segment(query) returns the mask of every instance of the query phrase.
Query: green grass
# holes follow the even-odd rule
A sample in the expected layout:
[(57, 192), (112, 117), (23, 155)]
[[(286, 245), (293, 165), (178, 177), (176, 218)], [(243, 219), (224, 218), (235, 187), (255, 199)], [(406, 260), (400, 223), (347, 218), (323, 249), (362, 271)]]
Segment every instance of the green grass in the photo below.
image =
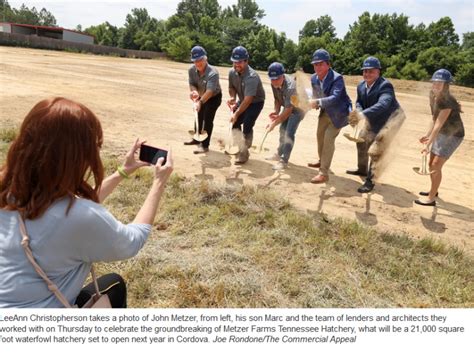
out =
[[(99, 264), (99, 273), (113, 271), (122, 274), (128, 284), (129, 307), (273, 307), (474, 307), (474, 260), (450, 245), (430, 238), (416, 240), (404, 234), (379, 233), (359, 223), (325, 215), (299, 211), (286, 200), (266, 188), (222, 185), (173, 175), (169, 182), (150, 236), (144, 247), (136, 257), (126, 261)], [(123, 181), (106, 201), (105, 206), (124, 223), (132, 221), (144, 201), (152, 180), (151, 170), (141, 169), (128, 180)], [(108, 174), (115, 170), (118, 164), (116, 156), (109, 155), (103, 160)], [(0, 149), (0, 162), (4, 157), (6, 149)], [(8, 144), (0, 142), (0, 147)]]

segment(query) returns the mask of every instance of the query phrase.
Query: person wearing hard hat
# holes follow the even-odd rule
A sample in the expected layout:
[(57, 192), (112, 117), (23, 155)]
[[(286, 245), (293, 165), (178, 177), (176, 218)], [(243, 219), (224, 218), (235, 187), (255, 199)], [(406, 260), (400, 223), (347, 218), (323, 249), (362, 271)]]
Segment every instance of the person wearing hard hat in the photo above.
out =
[(195, 131), (200, 131), (205, 130), (209, 136), (201, 143), (193, 139), (183, 144), (188, 145), (199, 145), (193, 154), (208, 153), (213, 127), (213, 123), (216, 112), (222, 101), (222, 93), (219, 81), (219, 74), (216, 68), (208, 64), (207, 54), (204, 48), (200, 46), (194, 46), (191, 50), (191, 60), (193, 64), (188, 71), (188, 78), (190, 93), (190, 99), (195, 102), (195, 107), (198, 113), (198, 122), (199, 126), (195, 126)]
[(319, 161), (312, 163), (308, 163), (308, 167), (319, 168), (319, 173), (311, 179), (311, 183), (319, 184), (327, 182), (329, 178), (329, 171), (334, 153), (335, 149), (335, 140), (341, 129), (348, 124), (348, 115), (352, 109), (352, 103), (346, 91), (345, 84), (342, 76), (331, 68), (330, 63), (330, 55), (325, 49), (318, 49), (313, 54), (311, 63), (313, 64), (315, 73), (311, 77), (311, 82), (314, 101), (311, 106), (316, 109), (320, 109), (318, 121), (317, 134), (317, 140)]
[(248, 149), (251, 147), (253, 139), (253, 128), (258, 117), (264, 105), (265, 94), (261, 80), (256, 71), (248, 65), (249, 55), (247, 49), (241, 46), (237, 46), (232, 50), (231, 59), (233, 66), (229, 73), (229, 92), (230, 98), (227, 103), (232, 112), (230, 121), (233, 125), (233, 129), (243, 130), (244, 142), (240, 144), (240, 151), (235, 164), (243, 164), (247, 162), (249, 158), (249, 153)]
[(299, 108), (294, 106), (292, 102), (296, 100), (296, 81), (290, 76), (285, 74), (284, 66), (281, 63), (275, 62), (268, 67), (268, 75), (271, 81), (271, 85), (274, 98), (274, 110), (268, 115), (271, 121), (267, 126), (267, 131), (270, 132), (278, 125), (280, 125), (280, 134), (279, 145), (276, 153), (265, 160), (273, 160), (279, 162), (273, 166), (272, 170), (282, 170), (287, 168), (288, 163), (294, 144), (296, 131), (300, 122), (304, 116), (304, 112)]
[(421, 153), (430, 153), (429, 163), (431, 182), (431, 186), (429, 192), (420, 192), (419, 194), (426, 197), (415, 201), (416, 204), (426, 206), (436, 206), (436, 199), (442, 178), (442, 168), (446, 162), (463, 141), (465, 133), (463, 123), (460, 116), (461, 110), (461, 106), (454, 96), (450, 92), (449, 87), (453, 81), (451, 73), (445, 69), (439, 69), (432, 75), (432, 89), (430, 93), (430, 106), (432, 114), (432, 123), (429, 130), (419, 141), (425, 145)]
[[(395, 136), (405, 119), (405, 115), (396, 99), (393, 86), (388, 80), (381, 76), (381, 65), (378, 59), (370, 56), (364, 60), (361, 70), (363, 71), (363, 80), (358, 84), (357, 89), (356, 111), (352, 112), (349, 117), (349, 123), (353, 126), (357, 125), (361, 119), (365, 119), (360, 135), (359, 136), (365, 141), (357, 143), (358, 159), (358, 168), (355, 170), (347, 170), (347, 174), (362, 176), (366, 177), (364, 184), (356, 190), (360, 193), (367, 193), (373, 190), (374, 186), (375, 172), (374, 164), (381, 160), (385, 151)], [(369, 156), (371, 161), (369, 165)]]

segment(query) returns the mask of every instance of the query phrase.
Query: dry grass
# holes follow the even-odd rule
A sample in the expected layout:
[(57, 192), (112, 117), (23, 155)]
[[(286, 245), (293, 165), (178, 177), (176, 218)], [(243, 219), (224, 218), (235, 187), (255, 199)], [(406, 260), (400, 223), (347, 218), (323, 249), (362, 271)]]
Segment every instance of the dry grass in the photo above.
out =
[[(455, 248), (432, 239), (414, 240), (405, 235), (391, 234), (378, 234), (373, 230), (358, 223), (297, 210), (288, 202), (267, 189), (247, 186), (232, 187), (173, 176), (169, 183), (149, 240), (138, 256), (127, 261), (98, 265), (99, 272), (115, 271), (124, 276), (128, 285), (129, 307), (235, 307), (240, 308), (271, 307), (474, 307), (474, 261)], [(132, 220), (143, 202), (152, 179), (150, 171), (141, 169), (129, 180), (124, 181), (106, 201), (106, 205), (115, 216), (125, 223)], [(0, 162), (4, 160), (8, 144), (6, 139), (11, 133), (0, 136)], [(117, 167), (116, 157), (109, 154), (105, 161), (106, 171), (111, 172)]]
[[(170, 182), (150, 238), (138, 257), (129, 261), (101, 266), (103, 271), (113, 270), (125, 274), (129, 287), (129, 304), (133, 307), (474, 307), (474, 284), (473, 261), (455, 248), (431, 239), (416, 241), (405, 235), (379, 234), (355, 222), (333, 219), (321, 214), (305, 214), (267, 189), (244, 186), (233, 187), (186, 179), (174, 175)], [(125, 222), (131, 220), (144, 199), (152, 176), (146, 171), (141, 171), (134, 180), (126, 181), (106, 203), (110, 210)]]

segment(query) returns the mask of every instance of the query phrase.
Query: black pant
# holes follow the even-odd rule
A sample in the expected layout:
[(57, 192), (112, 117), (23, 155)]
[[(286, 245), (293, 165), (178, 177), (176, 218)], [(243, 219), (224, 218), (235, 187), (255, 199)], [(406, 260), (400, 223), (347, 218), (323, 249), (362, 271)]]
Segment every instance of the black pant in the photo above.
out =
[(252, 143), (253, 135), (253, 128), (258, 117), (264, 105), (264, 102), (254, 103), (250, 104), (244, 112), (240, 114), (237, 120), (233, 125), (233, 129), (238, 129), (242, 130), (242, 124), (243, 126), (243, 134), (247, 145)]
[(220, 93), (215, 96), (211, 98), (204, 104), (203, 103), (200, 110), (198, 113), (198, 124), (199, 122), (198, 132), (202, 131), (204, 124), (204, 130), (207, 132), (208, 136), (202, 143), (202, 145), (205, 149), (209, 147), (211, 137), (213, 129), (213, 123), (217, 109), (221, 105), (222, 97), (222, 93)]
[[(120, 275), (114, 273), (110, 273), (100, 277), (97, 279), (99, 288), (101, 294), (108, 294), (112, 307), (113, 308), (127, 308), (127, 300), (126, 285), (123, 279)], [(80, 292), (77, 298), (75, 303), (78, 307), (82, 307), (90, 298), (95, 292), (94, 283), (88, 283)]]

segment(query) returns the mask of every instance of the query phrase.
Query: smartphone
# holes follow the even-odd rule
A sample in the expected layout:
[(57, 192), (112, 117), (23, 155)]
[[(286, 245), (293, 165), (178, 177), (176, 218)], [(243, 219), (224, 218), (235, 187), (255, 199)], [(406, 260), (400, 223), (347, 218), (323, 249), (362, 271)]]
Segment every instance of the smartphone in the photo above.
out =
[(158, 159), (162, 157), (164, 158), (163, 165), (166, 163), (168, 151), (158, 148), (155, 147), (142, 144), (140, 148), (139, 159), (142, 161), (144, 161), (155, 165), (157, 163)]

